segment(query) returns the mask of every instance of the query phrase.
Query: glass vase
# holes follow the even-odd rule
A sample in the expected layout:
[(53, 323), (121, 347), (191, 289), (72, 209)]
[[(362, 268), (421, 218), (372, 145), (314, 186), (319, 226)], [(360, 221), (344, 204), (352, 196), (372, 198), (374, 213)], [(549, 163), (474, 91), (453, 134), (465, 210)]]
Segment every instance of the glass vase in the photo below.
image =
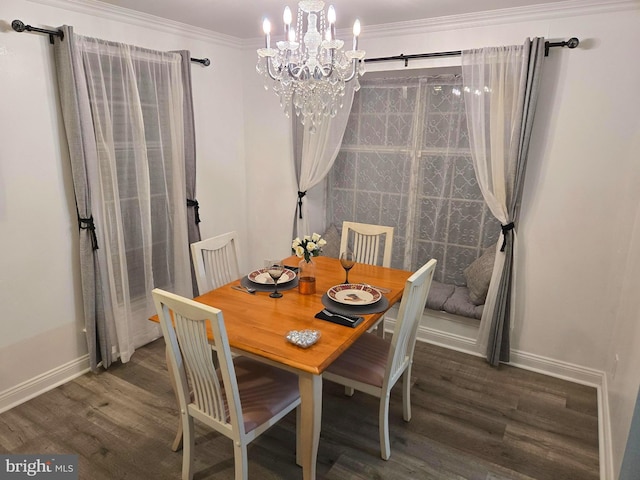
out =
[(312, 258), (308, 261), (302, 259), (299, 264), (298, 277), (299, 281), (298, 285), (299, 293), (302, 294), (314, 294), (316, 291), (316, 266)]

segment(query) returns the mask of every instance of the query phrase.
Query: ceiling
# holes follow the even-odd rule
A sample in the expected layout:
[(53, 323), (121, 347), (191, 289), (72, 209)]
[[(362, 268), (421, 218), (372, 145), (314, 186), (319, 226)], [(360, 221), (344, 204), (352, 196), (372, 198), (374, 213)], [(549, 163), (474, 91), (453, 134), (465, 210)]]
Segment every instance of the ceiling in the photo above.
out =
[[(275, 0), (100, 0), (105, 3), (149, 14), (243, 39), (256, 38), (262, 35), (262, 19), (266, 17), (271, 19), (273, 33), (282, 27), (282, 11), (288, 3), (295, 15), (295, 1)], [(426, 19), (543, 4), (560, 3), (565, 0), (332, 0), (324, 3), (334, 5), (337, 13), (337, 29), (349, 29), (356, 18), (360, 19), (364, 33), (367, 26)]]

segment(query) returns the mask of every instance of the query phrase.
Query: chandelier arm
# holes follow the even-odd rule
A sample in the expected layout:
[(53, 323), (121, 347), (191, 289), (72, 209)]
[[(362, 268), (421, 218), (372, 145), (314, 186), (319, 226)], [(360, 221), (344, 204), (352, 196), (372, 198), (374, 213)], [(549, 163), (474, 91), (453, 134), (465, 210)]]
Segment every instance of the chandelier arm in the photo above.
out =
[(330, 57), (329, 72), (325, 74), (324, 67), (322, 68), (321, 69), (324, 77), (328, 77), (332, 75), (334, 67), (334, 59), (335, 49), (331, 47), (330, 52)]
[(287, 67), (288, 71), (290, 75), (291, 76), (297, 80), (300, 80), (304, 72), (305, 67), (294, 64), (296, 66), (292, 66), (292, 64), (288, 64)]
[(351, 81), (356, 75), (356, 68), (358, 60), (354, 58), (352, 61), (352, 71), (349, 77), (345, 78), (345, 83)]
[(332, 62), (331, 64), (325, 65), (319, 65), (315, 68), (319, 69), (323, 78), (326, 78), (331, 76), (333, 72), (333, 68), (334, 66)]
[(270, 78), (275, 81), (278, 79), (272, 71), (273, 65), (272, 67), (271, 57), (267, 57), (267, 72)]

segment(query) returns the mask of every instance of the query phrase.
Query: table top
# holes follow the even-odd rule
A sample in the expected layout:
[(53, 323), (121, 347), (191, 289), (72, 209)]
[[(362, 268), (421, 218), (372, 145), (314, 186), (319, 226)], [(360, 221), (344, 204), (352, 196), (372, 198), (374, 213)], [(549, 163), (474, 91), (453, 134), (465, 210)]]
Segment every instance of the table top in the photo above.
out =
[[(316, 275), (316, 294), (300, 295), (297, 288), (282, 291), (284, 297), (275, 299), (269, 297), (269, 292), (258, 292), (249, 294), (230, 288), (240, 284), (240, 279), (197, 297), (195, 300), (217, 308), (222, 312), (231, 348), (248, 352), (295, 369), (319, 375), (363, 333), (371, 327), (384, 313), (363, 315), (364, 321), (354, 329), (313, 317), (324, 308), (321, 300), (324, 293), (333, 286), (343, 282), (345, 274), (338, 259), (320, 256), (313, 259), (317, 266)], [(389, 293), (384, 294), (391, 306), (401, 299), (405, 283), (412, 272), (357, 263), (349, 273), (350, 283), (365, 283), (390, 289)], [(291, 344), (285, 337), (290, 330), (316, 329), (322, 333), (317, 343), (306, 349)], [(283, 260), (284, 266), (298, 266), (299, 258), (293, 256)], [(157, 315), (151, 319), (158, 322)]]

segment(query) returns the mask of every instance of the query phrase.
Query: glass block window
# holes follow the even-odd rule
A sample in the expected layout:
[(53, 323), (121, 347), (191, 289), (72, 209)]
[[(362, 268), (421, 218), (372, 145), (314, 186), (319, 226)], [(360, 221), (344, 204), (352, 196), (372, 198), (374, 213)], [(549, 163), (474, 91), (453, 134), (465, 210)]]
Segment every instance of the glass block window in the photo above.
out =
[(456, 74), (407, 78), (387, 78), (361, 81), (361, 89), (356, 94), (340, 152), (328, 177), (327, 224), (333, 223), (340, 229), (344, 220), (391, 226), (395, 227), (392, 267), (415, 270), (432, 258), (439, 260), (435, 280), (458, 285), (465, 285), (463, 270), (482, 254), (483, 250), (496, 242), (499, 235), (499, 223), (486, 207), (476, 180), (470, 152), (461, 76)]

